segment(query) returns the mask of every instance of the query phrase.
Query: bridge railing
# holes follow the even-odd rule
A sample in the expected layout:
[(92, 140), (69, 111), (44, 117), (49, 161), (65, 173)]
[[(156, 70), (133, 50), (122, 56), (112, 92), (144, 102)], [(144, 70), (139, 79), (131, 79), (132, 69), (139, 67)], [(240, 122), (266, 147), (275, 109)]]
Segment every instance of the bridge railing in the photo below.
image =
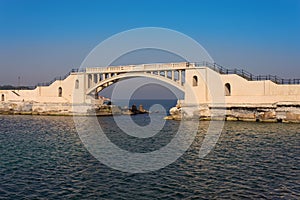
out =
[(163, 63), (145, 64), (130, 65), (124, 66), (116, 66), (100, 67), (86, 68), (86, 72), (89, 73), (103, 73), (120, 72), (125, 71), (123, 72), (136, 71), (158, 70), (177, 69), (184, 69), (186, 66), (186, 62), (182, 62), (178, 63)]
[[(284, 79), (278, 76), (270, 75), (255, 75), (245, 70), (239, 69), (233, 68), (235, 69), (229, 69), (216, 63), (212, 63), (203, 61), (205, 62), (200, 62), (194, 63), (195, 67), (204, 67), (202, 66), (208, 67), (213, 70), (221, 74), (236, 74), (250, 81), (258, 81), (269, 80), (275, 83), (280, 84), (300, 84), (300, 79)], [(188, 63), (187, 63), (181, 62), (183, 63), (172, 63), (148, 64), (137, 65), (121, 66), (112, 66), (105, 68), (92, 68), (72, 69), (70, 72), (63, 76), (56, 77), (52, 80), (50, 82), (38, 83), (34, 88), (38, 86), (48, 86), (52, 84), (54, 82), (58, 80), (65, 80), (71, 73), (86, 72), (95, 72), (111, 70), (120, 70), (129, 71), (138, 69), (142, 70), (146, 70), (157, 69), (155, 70), (166, 68), (167, 66), (171, 68), (175, 68), (180, 67), (184, 65), (188, 65)]]
[(201, 62), (199, 63), (195, 63), (195, 67), (205, 66), (221, 74), (236, 74), (250, 81), (258, 81), (269, 80), (275, 83), (280, 84), (300, 84), (300, 79), (284, 79), (278, 76), (270, 75), (255, 75), (245, 70), (237, 69), (229, 69), (222, 66), (218, 64), (214, 63), (205, 62)]

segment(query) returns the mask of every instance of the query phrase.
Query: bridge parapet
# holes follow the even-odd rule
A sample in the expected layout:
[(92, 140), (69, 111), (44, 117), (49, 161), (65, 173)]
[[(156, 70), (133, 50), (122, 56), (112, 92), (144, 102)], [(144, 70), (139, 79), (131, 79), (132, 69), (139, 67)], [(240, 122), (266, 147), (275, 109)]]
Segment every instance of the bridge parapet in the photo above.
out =
[(112, 66), (106, 67), (86, 68), (86, 73), (109, 73), (128, 72), (133, 72), (148, 71), (167, 70), (177, 70), (181, 69), (181, 70), (185, 69), (189, 67), (189, 63), (185, 62), (180, 62), (182, 63), (167, 63), (147, 64), (136, 65), (118, 66)]

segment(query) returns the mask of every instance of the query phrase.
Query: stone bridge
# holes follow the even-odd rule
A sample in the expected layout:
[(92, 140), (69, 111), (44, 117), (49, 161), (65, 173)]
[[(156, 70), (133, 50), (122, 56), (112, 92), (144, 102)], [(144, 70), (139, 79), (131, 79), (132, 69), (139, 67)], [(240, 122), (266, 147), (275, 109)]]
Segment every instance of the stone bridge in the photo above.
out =
[(86, 68), (85, 73), (86, 87), (86, 94), (88, 95), (96, 92), (97, 93), (109, 86), (121, 80), (138, 77), (144, 77), (156, 79), (167, 83), (174, 86), (180, 90), (184, 91), (185, 70), (189, 67), (189, 63), (169, 63), (165, 64), (150, 64), (123, 66), (115, 66), (104, 68)]

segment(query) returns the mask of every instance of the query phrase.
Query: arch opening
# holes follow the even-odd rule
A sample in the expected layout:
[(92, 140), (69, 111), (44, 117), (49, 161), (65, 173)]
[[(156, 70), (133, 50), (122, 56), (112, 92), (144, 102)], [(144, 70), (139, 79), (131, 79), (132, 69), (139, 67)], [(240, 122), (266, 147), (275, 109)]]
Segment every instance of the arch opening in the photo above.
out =
[(97, 83), (98, 81), (98, 74), (94, 74), (94, 83)]
[[(121, 75), (111, 77), (109, 80), (104, 79), (104, 80), (99, 82), (98, 84), (94, 85), (87, 90), (86, 94), (88, 95), (94, 92), (99, 92), (105, 88), (118, 82), (121, 80), (130, 79), (140, 77), (151, 78), (156, 79), (169, 84), (178, 88), (179, 90), (184, 91), (184, 89), (182, 85), (183, 82), (184, 84), (184, 81), (182, 81), (182, 83), (178, 83), (178, 81), (172, 80), (164, 76), (160, 76), (152, 74), (146, 73), (135, 73), (137, 74), (131, 73), (122, 73), (124, 74), (119, 74)], [(182, 79), (184, 80), (184, 76), (182, 76)]]
[(79, 81), (78, 78), (75, 82), (75, 89), (79, 89)]
[(5, 101), (5, 95), (3, 93), (1, 96), (1, 101)]
[(59, 87), (58, 90), (58, 97), (62, 97), (62, 87)]
[(228, 83), (226, 83), (225, 86), (225, 96), (231, 96), (231, 85)]
[(197, 76), (193, 76), (193, 81), (192, 85), (194, 86), (198, 86), (198, 77)]
[[(121, 79), (116, 83), (104, 88), (104, 89), (97, 92), (99, 99), (107, 100), (111, 101), (115, 105), (123, 107), (125, 106), (129, 107), (134, 104), (139, 107), (141, 101), (145, 101), (141, 104), (144, 105), (146, 109), (150, 109), (145, 102), (153, 104), (158, 104), (162, 103), (168, 105), (169, 103), (175, 106), (178, 99), (184, 99), (184, 91), (175, 86), (168, 83), (163, 83), (159, 80), (153, 79), (146, 77), (132, 77), (127, 79)], [(124, 105), (121, 103), (127, 102), (128, 100), (129, 104)], [(172, 107), (165, 109), (167, 111)], [(131, 94), (132, 90), (134, 92)]]

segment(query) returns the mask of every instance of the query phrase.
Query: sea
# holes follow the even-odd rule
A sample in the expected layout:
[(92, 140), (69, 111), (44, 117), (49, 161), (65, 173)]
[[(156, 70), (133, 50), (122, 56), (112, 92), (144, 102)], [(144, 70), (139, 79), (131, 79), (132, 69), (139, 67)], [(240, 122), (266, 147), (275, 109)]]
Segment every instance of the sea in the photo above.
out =
[(150, 100), (146, 99), (131, 99), (127, 100), (123, 99), (114, 99), (111, 101), (113, 105), (119, 106), (121, 108), (131, 108), (133, 104), (134, 105), (136, 105), (138, 109), (140, 105), (145, 109), (151, 112), (162, 113), (169, 115), (169, 110), (173, 107), (175, 107), (177, 103), (177, 99), (154, 99)]
[[(199, 150), (207, 132), (207, 128), (211, 122), (207, 121), (200, 122), (197, 126), (184, 129), (186, 135), (192, 130), (197, 130), (195, 137), (188, 149), (172, 163), (158, 169), (140, 173), (134, 173), (116, 169), (96, 158), (86, 147), (77, 131), (74, 118), (66, 116), (49, 116), (1, 115), (0, 123), (0, 199), (300, 199), (300, 124), (245, 122), (225, 122), (220, 135), (213, 149), (204, 157), (199, 157)], [(110, 141), (124, 150), (132, 152), (146, 153), (162, 149), (172, 140), (180, 126), (181, 121), (164, 121), (165, 111), (174, 106), (174, 102), (135, 102), (136, 106), (142, 103), (146, 110), (158, 104), (157, 111), (147, 115), (121, 116), (130, 119), (140, 127), (146, 127), (150, 124), (154, 126), (151, 120), (160, 120), (164, 122), (163, 127), (157, 134), (148, 138), (142, 138), (129, 136), (119, 128), (115, 117), (109, 116), (96, 118)], [(114, 157), (113, 153), (109, 156)]]

